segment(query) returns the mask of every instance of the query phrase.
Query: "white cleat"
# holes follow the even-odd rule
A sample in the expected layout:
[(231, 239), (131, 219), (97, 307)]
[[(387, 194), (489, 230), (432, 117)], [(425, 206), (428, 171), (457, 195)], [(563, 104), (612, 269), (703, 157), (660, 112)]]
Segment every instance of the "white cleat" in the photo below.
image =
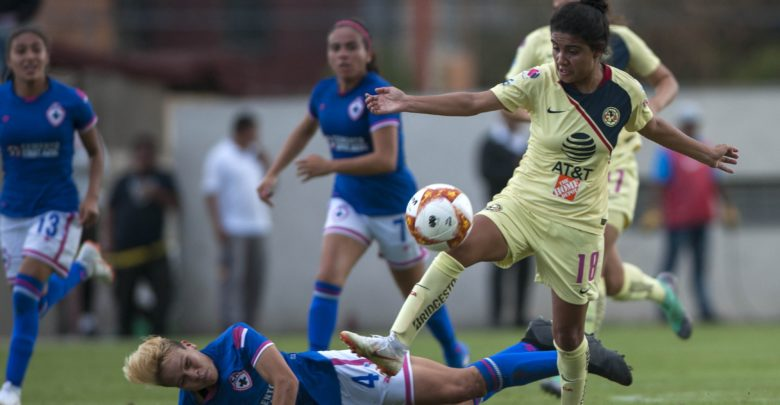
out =
[(87, 272), (88, 278), (95, 278), (110, 283), (112, 283), (114, 279), (114, 270), (105, 260), (102, 256), (99, 245), (96, 244), (90, 241), (85, 241), (81, 246), (80, 250), (75, 260), (85, 265)]
[(407, 348), (401, 343), (392, 337), (377, 336), (367, 337), (348, 331), (342, 331), (339, 336), (342, 341), (349, 347), (351, 351), (359, 356), (366, 358), (376, 364), (379, 371), (388, 376), (394, 376), (399, 372), (402, 367)]
[(2, 385), (2, 389), (0, 389), (0, 405), (21, 405), (21, 388), (14, 385), (11, 382), (7, 381)]

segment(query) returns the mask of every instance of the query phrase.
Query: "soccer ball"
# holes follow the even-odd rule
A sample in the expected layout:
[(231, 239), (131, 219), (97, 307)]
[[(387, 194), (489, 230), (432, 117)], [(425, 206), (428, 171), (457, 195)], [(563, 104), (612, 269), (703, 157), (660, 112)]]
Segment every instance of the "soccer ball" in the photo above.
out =
[(455, 247), (462, 243), (470, 233), (473, 221), (473, 210), (469, 199), (460, 189), (448, 184), (431, 184), (417, 191), (408, 203), (405, 216), (407, 226), (411, 233), (419, 244), (431, 250), (438, 251), (444, 251)]

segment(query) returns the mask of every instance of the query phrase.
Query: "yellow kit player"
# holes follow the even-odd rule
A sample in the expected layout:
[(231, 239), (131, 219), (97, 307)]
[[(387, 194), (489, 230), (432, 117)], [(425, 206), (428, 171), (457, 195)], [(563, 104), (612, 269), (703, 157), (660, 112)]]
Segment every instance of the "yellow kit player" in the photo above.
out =
[[(624, 130), (620, 135), (611, 157), (608, 179), (609, 185), (608, 223), (605, 229), (603, 276), (598, 282), (600, 297), (588, 310), (585, 329), (587, 333), (597, 333), (604, 318), (606, 295), (620, 301), (651, 300), (660, 305), (671, 327), (680, 338), (685, 339), (690, 337), (692, 330), (690, 319), (674, 292), (675, 277), (670, 273), (663, 273), (656, 278), (650, 277), (635, 265), (622, 262), (616, 244), (620, 235), (633, 221), (639, 185), (638, 171), (635, 153), (641, 146), (641, 138), (637, 133)], [(626, 26), (611, 24), (608, 50), (605, 61), (610, 65), (633, 73), (651, 85), (656, 92), (649, 100), (649, 106), (655, 114), (668, 105), (677, 94), (678, 85), (674, 76), (640, 37)], [(506, 76), (510, 78), (532, 67), (553, 61), (553, 54), (550, 42), (550, 26), (544, 26), (528, 34), (517, 50), (512, 66)], [(577, 0), (553, 0), (553, 6), (556, 10), (563, 5)], [(511, 119), (525, 120), (527, 116), (522, 111), (518, 114), (506, 114)]]
[(351, 332), (341, 332), (341, 338), (352, 350), (376, 363), (380, 370), (392, 376), (400, 370), (404, 356), (423, 324), (427, 313), (443, 304), (464, 267), (483, 261), (493, 261), (505, 266), (530, 255), (537, 255), (539, 280), (552, 288), (553, 340), (558, 353), (558, 368), (563, 379), (562, 404), (582, 404), (587, 374), (588, 344), (583, 330), (588, 302), (598, 296), (596, 284), (603, 255), (603, 228), (606, 223), (608, 162), (622, 128), (637, 132), (660, 144), (727, 172), (738, 159), (737, 149), (727, 145), (709, 146), (691, 139), (662, 119), (654, 117), (640, 84), (625, 72), (602, 63), (601, 59), (608, 45), (609, 30), (605, 1), (590, 1), (562, 6), (551, 18), (551, 38), (554, 62), (528, 70), (487, 91), (454, 93), (432, 96), (409, 96), (395, 88), (379, 88), (376, 95), (366, 95), (367, 106), (375, 115), (403, 111), (441, 115), (468, 116), (488, 111), (525, 109), (531, 113), (531, 135), (527, 153), (506, 188), (475, 217), (471, 234), (460, 246), (438, 255), (407, 298), (388, 336), (364, 337)]

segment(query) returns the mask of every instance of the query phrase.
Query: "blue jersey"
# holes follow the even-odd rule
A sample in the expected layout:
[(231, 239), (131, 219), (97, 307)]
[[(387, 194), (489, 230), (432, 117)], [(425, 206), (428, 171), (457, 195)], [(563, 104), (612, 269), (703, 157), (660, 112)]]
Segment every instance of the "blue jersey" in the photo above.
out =
[[(253, 404), (271, 404), (273, 397), (273, 388), (260, 376), (255, 367), (264, 350), (273, 345), (271, 341), (244, 323), (237, 323), (230, 327), (201, 351), (211, 359), (218, 369), (218, 381), (216, 385), (198, 394), (205, 399), (204, 404)], [(341, 404), (339, 381), (331, 361), (316, 352), (304, 352), (302, 353), (282, 353), (288, 365), (299, 380), (299, 388), (296, 404)], [(192, 392), (180, 390), (179, 404), (198, 404), (196, 397)]]
[(85, 94), (79, 90), (49, 78), (49, 87), (44, 93), (33, 99), (25, 99), (15, 94), (11, 80), (0, 86), (0, 145), (2, 152), (4, 180), (0, 204), (0, 213), (9, 217), (32, 217), (51, 210), (69, 212), (78, 211), (79, 197), (72, 175), (72, 162), (74, 150), (74, 131), (84, 131), (96, 124), (97, 118)]
[(319, 121), (320, 127), (328, 142), (333, 159), (350, 158), (372, 153), (374, 149), (371, 132), (388, 125), (398, 126), (397, 166), (393, 172), (375, 175), (360, 175), (337, 174), (334, 183), (333, 196), (341, 198), (348, 202), (358, 213), (371, 216), (391, 215), (405, 212), (407, 203), (416, 190), (415, 181), (405, 162), (403, 143), (403, 132), (399, 114), (374, 115), (365, 106), (364, 97), (365, 93), (374, 94), (377, 87), (389, 86), (388, 82), (375, 73), (369, 72), (357, 86), (345, 94), (340, 94), (337, 79), (333, 77), (320, 81), (313, 90), (309, 104), (309, 113)]

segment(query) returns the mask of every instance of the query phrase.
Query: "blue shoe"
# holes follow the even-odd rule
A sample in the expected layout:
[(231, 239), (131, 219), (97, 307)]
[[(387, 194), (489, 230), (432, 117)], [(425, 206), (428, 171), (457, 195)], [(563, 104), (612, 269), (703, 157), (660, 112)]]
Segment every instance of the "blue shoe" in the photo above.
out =
[(454, 351), (445, 351), (444, 355), (447, 366), (455, 368), (464, 368), (470, 364), (470, 355), (468, 346), (464, 343), (459, 341), (456, 344)]
[(672, 273), (664, 272), (659, 274), (656, 278), (665, 290), (665, 300), (660, 306), (669, 324), (678, 337), (684, 340), (690, 338), (692, 331), (692, 324), (691, 320), (682, 304), (679, 300), (676, 293), (676, 278)]

